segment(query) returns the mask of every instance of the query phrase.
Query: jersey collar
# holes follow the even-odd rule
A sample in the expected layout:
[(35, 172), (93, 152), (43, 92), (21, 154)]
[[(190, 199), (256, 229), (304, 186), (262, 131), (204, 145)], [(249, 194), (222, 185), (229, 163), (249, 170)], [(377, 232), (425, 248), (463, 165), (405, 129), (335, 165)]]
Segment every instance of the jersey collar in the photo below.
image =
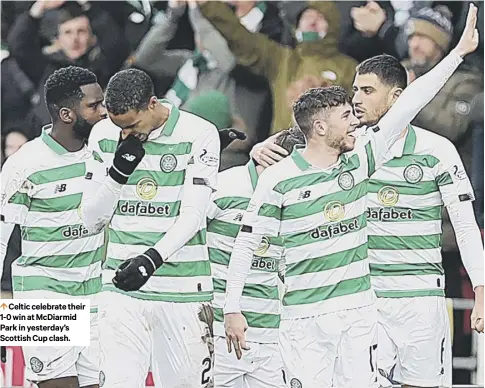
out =
[(63, 155), (69, 153), (69, 151), (67, 150), (50, 136), (50, 132), (52, 129), (52, 124), (49, 124), (42, 127), (42, 131), (41, 138), (47, 146), (57, 154), (59, 155)]
[[(313, 168), (313, 167), (303, 156), (301, 152), (307, 146), (303, 145), (296, 145), (291, 155), (292, 158), (294, 162), (299, 169), (303, 171)], [(336, 163), (334, 168), (340, 166), (341, 163), (346, 164), (348, 163), (348, 156), (345, 154), (347, 153), (343, 153), (339, 155), (338, 162)]]
[(250, 160), (247, 164), (248, 169), (251, 183), (253, 190), (255, 190), (258, 180), (259, 177), (257, 172), (256, 170), (256, 166), (253, 160)]
[(149, 141), (159, 137), (161, 135), (168, 136), (172, 135), (176, 125), (180, 116), (180, 112), (178, 108), (167, 99), (163, 99), (158, 101), (166, 105), (170, 105), (170, 113), (168, 118), (166, 122), (162, 126), (155, 130), (151, 132), (149, 136)]
[(392, 147), (393, 157), (401, 157), (404, 155), (411, 155), (414, 153), (416, 144), (416, 134), (414, 129), (410, 123), (407, 127), (407, 131), (404, 142), (398, 142), (401, 144), (396, 144), (396, 147)]

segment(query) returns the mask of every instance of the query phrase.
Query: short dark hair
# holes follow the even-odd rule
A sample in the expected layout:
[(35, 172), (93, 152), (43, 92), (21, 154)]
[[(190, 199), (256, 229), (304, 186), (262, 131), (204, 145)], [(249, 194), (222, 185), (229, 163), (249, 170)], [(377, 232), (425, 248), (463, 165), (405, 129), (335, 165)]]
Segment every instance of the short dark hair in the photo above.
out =
[(306, 137), (310, 135), (315, 115), (327, 109), (340, 106), (351, 103), (350, 98), (345, 89), (339, 86), (332, 86), (328, 87), (311, 88), (304, 92), (293, 104), (293, 111), (295, 120), (298, 126)]
[(150, 76), (144, 71), (137, 69), (127, 69), (117, 73), (110, 79), (106, 89), (105, 97), (106, 107), (109, 112), (115, 115), (124, 114), (133, 109), (137, 111), (146, 110), (148, 106), (150, 98), (155, 95), (154, 86)]
[(374, 74), (379, 78), (381, 82), (393, 87), (397, 87), (403, 89), (407, 86), (407, 74), (406, 70), (399, 60), (391, 55), (384, 54), (372, 57), (362, 62), (357, 66), (356, 71), (359, 74)]
[(305, 137), (302, 131), (298, 128), (294, 127), (290, 127), (289, 129), (285, 129), (279, 132), (275, 140), (275, 144), (285, 149), (289, 153), (291, 153), (296, 145), (305, 145), (306, 141)]
[(97, 78), (94, 73), (87, 69), (75, 66), (68, 66), (57, 70), (49, 76), (44, 85), (45, 100), (48, 110), (53, 122), (57, 122), (59, 111), (62, 107), (67, 107), (73, 109), (81, 101), (84, 95), (80, 88), (83, 86), (97, 83)]
[(64, 4), (59, 9), (58, 22), (58, 26), (66, 22), (79, 17), (86, 16), (86, 15), (82, 7), (82, 6), (77, 3), (73, 2), (67, 2)]

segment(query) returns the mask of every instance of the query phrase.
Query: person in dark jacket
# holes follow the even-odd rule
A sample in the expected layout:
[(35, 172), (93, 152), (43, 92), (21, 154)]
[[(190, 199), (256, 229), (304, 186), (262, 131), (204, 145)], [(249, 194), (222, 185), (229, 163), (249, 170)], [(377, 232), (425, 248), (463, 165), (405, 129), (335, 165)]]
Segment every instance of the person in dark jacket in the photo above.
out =
[[(29, 116), (32, 124), (35, 128), (39, 128), (50, 121), (43, 97), (43, 86), (47, 77), (57, 69), (71, 65), (87, 68), (95, 73), (101, 86), (106, 85), (109, 79), (119, 68), (128, 54), (128, 47), (119, 29), (108, 13), (97, 7), (95, 3), (90, 3), (85, 1), (69, 2), (55, 0), (47, 2), (36, 1), (29, 10), (19, 16), (9, 32), (8, 39), (8, 45), (10, 53), (16, 60), (19, 66), (36, 86), (39, 96), (39, 102)], [(43, 49), (40, 37), (41, 18), (50, 10), (58, 10), (57, 38), (51, 46)]]

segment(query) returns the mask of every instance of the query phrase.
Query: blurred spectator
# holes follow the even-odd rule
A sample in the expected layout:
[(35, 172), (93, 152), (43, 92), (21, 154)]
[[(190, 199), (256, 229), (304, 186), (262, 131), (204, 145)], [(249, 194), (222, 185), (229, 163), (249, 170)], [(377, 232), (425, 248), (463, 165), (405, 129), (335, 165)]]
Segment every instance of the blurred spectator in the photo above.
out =
[[(469, 177), (472, 172), (472, 152), (473, 140), (471, 130), (471, 124), (474, 119), (472, 115), (472, 106), (474, 98), (483, 90), (483, 72), (471, 71), (461, 66), (451, 77), (435, 97), (416, 117), (413, 124), (441, 135), (452, 141), (457, 148)], [(441, 5), (434, 8), (423, 8), (409, 20), (406, 30), (408, 34), (408, 45), (409, 59), (403, 62), (409, 74), (410, 82), (431, 70), (444, 56), (448, 52), (453, 33), (451, 14), (447, 7)], [(445, 211), (443, 226), (443, 251), (451, 261), (459, 256), (454, 233), (448, 217)]]
[(250, 67), (254, 71), (267, 77), (271, 86), (273, 98), (273, 120), (271, 133), (277, 132), (282, 128), (287, 128), (291, 121), (291, 110), (287, 109), (286, 94), (289, 85), (305, 75), (317, 75), (343, 86), (350, 91), (355, 71), (356, 61), (338, 52), (339, 18), (338, 11), (333, 1), (317, 2), (311, 2), (299, 15), (297, 19), (297, 27), (295, 35), (298, 41), (295, 49), (289, 48), (270, 40), (267, 36), (259, 33), (252, 33), (244, 27), (230, 9), (228, 5), (220, 2), (208, 2), (200, 1), (202, 13), (221, 33), (226, 39), (239, 64)]
[(4, 137), (5, 144), (4, 148), (4, 152), (5, 158), (7, 158), (20, 149), (28, 140), (27, 135), (19, 129), (14, 129), (7, 133)]
[[(266, 134), (268, 128), (261, 125), (264, 121), (264, 114), (267, 113), (269, 90), (265, 80), (243, 71), (236, 66), (236, 61), (225, 40), (221, 35), (202, 15), (197, 7), (191, 4), (189, 11), (189, 17), (195, 34), (196, 50), (166, 50), (177, 28), (178, 20), (185, 11), (185, 1), (170, 1), (166, 16), (151, 28), (132, 57), (131, 65), (145, 70), (157, 80), (165, 78), (172, 81), (166, 97), (176, 105), (185, 108), (185, 104), (194, 98), (209, 91), (218, 90), (226, 95), (236, 116), (243, 121), (247, 139), (243, 142), (235, 142), (223, 153), (222, 164), (223, 169), (247, 162), (250, 148), (259, 138), (260, 133)], [(278, 14), (278, 10), (273, 4), (264, 2), (245, 2), (236, 4), (235, 9), (241, 20), (249, 30), (262, 32), (275, 39), (281, 39), (283, 26)]]
[(483, 234), (484, 224), (484, 108), (484, 94), (483, 91), (475, 97), (472, 103), (471, 117), (473, 117), (472, 130), (473, 137), (472, 164), (472, 185), (474, 189), (476, 199), (474, 202), (476, 216), (479, 226)]
[[(11, 54), (18, 62), (19, 66), (32, 81), (40, 97), (38, 102), (30, 116), (33, 125), (40, 131), (40, 126), (50, 121), (43, 97), (43, 86), (46, 79), (52, 72), (59, 68), (70, 65), (75, 65), (91, 69), (98, 77), (98, 81), (102, 86), (106, 85), (110, 77), (120, 66), (128, 54), (128, 47), (119, 29), (108, 13), (99, 8), (96, 4), (84, 1), (70, 2), (56, 0), (54, 1), (36, 1), (29, 10), (19, 16), (10, 30), (8, 38), (8, 46)], [(43, 16), (50, 10), (58, 10), (55, 17), (57, 21), (57, 38), (50, 47), (42, 47), (39, 30)]]
[(311, 75), (307, 75), (302, 78), (296, 81), (289, 86), (287, 90), (287, 105), (289, 109), (293, 110), (293, 103), (297, 100), (299, 96), (307, 90), (311, 88), (323, 87), (332, 86), (331, 82), (321, 77)]

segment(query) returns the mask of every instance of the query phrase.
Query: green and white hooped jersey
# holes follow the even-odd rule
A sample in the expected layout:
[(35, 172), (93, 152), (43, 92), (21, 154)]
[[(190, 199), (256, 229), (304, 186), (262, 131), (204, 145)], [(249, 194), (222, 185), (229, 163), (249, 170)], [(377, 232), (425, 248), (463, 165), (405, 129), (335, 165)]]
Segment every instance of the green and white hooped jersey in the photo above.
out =
[(375, 294), (371, 288), (369, 266), (367, 258), (366, 201), (368, 177), (375, 169), (375, 143), (382, 153), (383, 139), (377, 137), (366, 144), (357, 143), (354, 151), (341, 155), (335, 165), (324, 170), (314, 167), (304, 159), (300, 148), (296, 148), (291, 156), (265, 170), (260, 176), (258, 184), (242, 223), (252, 227), (253, 232), (257, 234), (283, 238), (286, 265), (285, 282), (288, 288), (283, 300), (282, 319), (301, 318), (370, 305), (375, 302)]
[(369, 241), (369, 255), (372, 285), (378, 297), (399, 297), (444, 296), (444, 288), (445, 284), (441, 253), (442, 241), (442, 213), (443, 207), (462, 201), (474, 201), (473, 190), (460, 157), (452, 143), (445, 138), (420, 128), (409, 126), (407, 134), (394, 145), (389, 152), (388, 161), (372, 175), (369, 182), (368, 209), (367, 213)]
[[(167, 122), (160, 128), (152, 132), (144, 146), (146, 152), (143, 159), (122, 189), (121, 196), (108, 229), (107, 257), (103, 267), (103, 290), (122, 293), (141, 299), (174, 302), (196, 302), (211, 301), (213, 294), (213, 290), (208, 252), (206, 244), (206, 225), (205, 218), (198, 232), (179, 250), (172, 255), (154, 274), (139, 291), (125, 292), (115, 287), (111, 282), (115, 272), (122, 262), (143, 253), (161, 240), (178, 218), (184, 194), (184, 186), (195, 184), (202, 184), (215, 188), (219, 161), (219, 139), (217, 130), (212, 124), (195, 115), (182, 111), (164, 101), (171, 111)], [(107, 163), (111, 165), (121, 130), (108, 119), (97, 124), (93, 129), (89, 142), (91, 147), (98, 151)]]
[(106, 176), (106, 169), (99, 155), (95, 155), (85, 147), (77, 152), (68, 152), (48, 134), (50, 129), (44, 128), (41, 136), (27, 143), (7, 160), (3, 167), (1, 176), (2, 196), (2, 215), (6, 223), (14, 223), (20, 225), (22, 238), (22, 255), (12, 265), (13, 290), (15, 298), (91, 298), (91, 309), (96, 308), (95, 296), (101, 289), (101, 265), (104, 254), (104, 230), (95, 235), (88, 236), (78, 213), (85, 185), (92, 179), (103, 180)]
[[(214, 335), (225, 336), (223, 309), (224, 305), (229, 262), (243, 216), (257, 183), (258, 177), (254, 163), (250, 161), (247, 165), (231, 168), (219, 174), (217, 190), (214, 195), (208, 214), (207, 239), (211, 264), (214, 288)], [(266, 343), (277, 343), (278, 339), (281, 306), (278, 291), (278, 270), (283, 251), (281, 239), (264, 237), (262, 243), (254, 255), (250, 272), (245, 285), (240, 303), (242, 312), (246, 319), (249, 327), (246, 333), (246, 339), (251, 342)]]

